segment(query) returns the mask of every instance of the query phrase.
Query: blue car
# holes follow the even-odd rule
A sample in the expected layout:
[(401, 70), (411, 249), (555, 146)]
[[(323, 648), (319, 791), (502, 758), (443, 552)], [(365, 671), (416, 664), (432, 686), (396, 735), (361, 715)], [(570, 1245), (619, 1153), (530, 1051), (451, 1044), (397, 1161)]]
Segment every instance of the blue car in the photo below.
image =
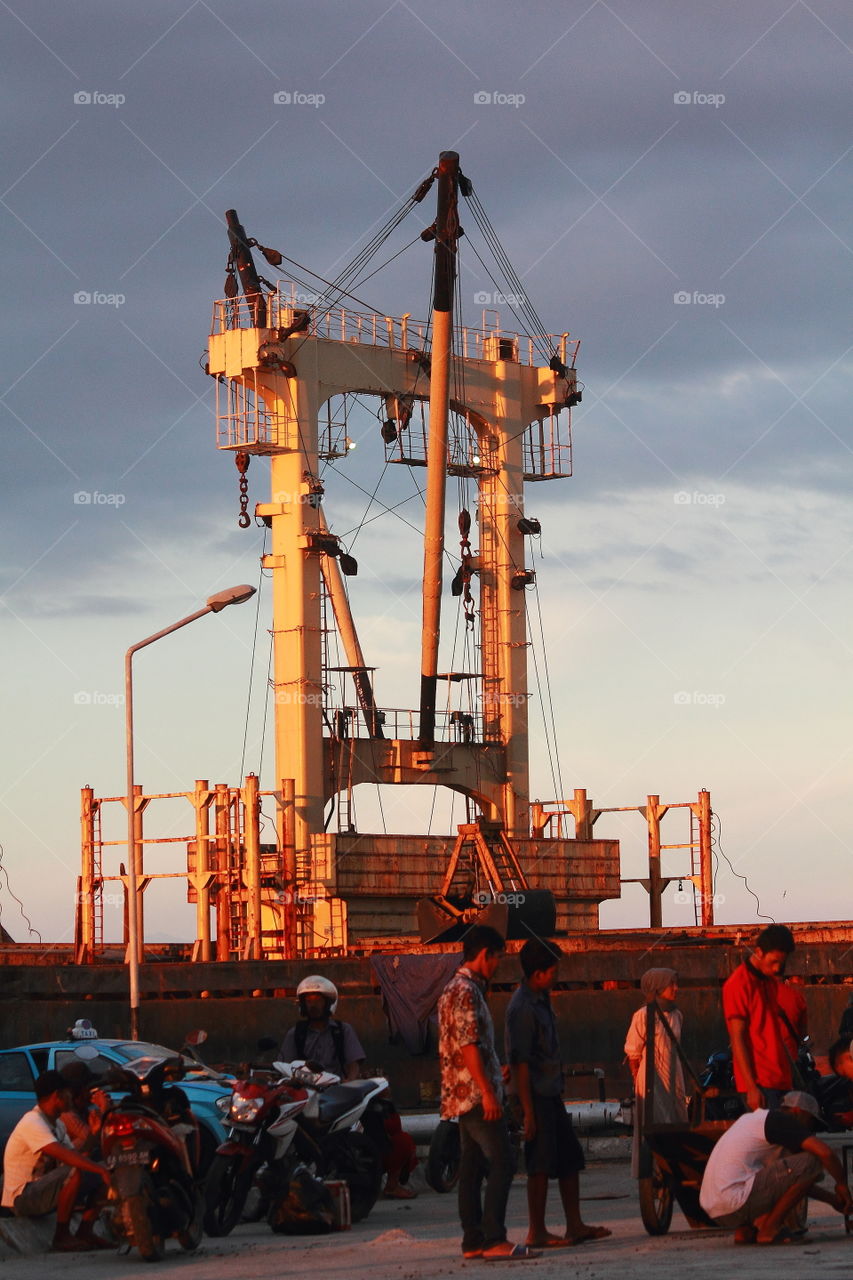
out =
[(144, 1057), (171, 1058), (182, 1056), (188, 1074), (180, 1083), (200, 1124), (202, 1170), (206, 1170), (217, 1148), (226, 1138), (221, 1111), (216, 1105), (217, 1099), (230, 1098), (231, 1083), (211, 1078), (204, 1067), (176, 1051), (148, 1042), (100, 1038), (95, 1034), (73, 1039), (21, 1046), (0, 1051), (0, 1157), (11, 1132), (22, 1115), (35, 1105), (34, 1080), (41, 1072), (48, 1069), (60, 1069), (69, 1062), (80, 1060), (76, 1052), (83, 1043), (97, 1052), (84, 1060), (94, 1075), (103, 1075), (111, 1068)]

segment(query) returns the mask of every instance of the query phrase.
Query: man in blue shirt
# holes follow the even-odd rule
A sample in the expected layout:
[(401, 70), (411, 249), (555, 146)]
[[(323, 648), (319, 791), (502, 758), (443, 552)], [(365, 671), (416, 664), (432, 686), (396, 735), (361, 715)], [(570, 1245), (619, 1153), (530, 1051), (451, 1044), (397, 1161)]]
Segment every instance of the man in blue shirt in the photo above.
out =
[[(612, 1234), (608, 1228), (584, 1224), (579, 1209), (579, 1173), (585, 1166), (584, 1156), (562, 1099), (564, 1084), (557, 1027), (549, 995), (556, 981), (560, 949), (537, 939), (529, 939), (519, 953), (524, 977), (508, 1005), (505, 1024), (506, 1056), (512, 1071), (513, 1086), (523, 1110), (529, 1220), (527, 1244), (536, 1247), (554, 1248), (603, 1238)], [(549, 1178), (557, 1178), (566, 1218), (565, 1236), (554, 1235), (546, 1228), (545, 1215)]]

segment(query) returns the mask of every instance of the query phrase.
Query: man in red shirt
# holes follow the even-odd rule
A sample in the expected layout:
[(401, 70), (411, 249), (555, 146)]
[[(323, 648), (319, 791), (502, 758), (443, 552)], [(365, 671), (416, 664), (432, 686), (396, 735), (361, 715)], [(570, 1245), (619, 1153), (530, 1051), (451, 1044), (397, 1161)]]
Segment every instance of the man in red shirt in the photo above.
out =
[(795, 945), (792, 933), (785, 925), (773, 924), (762, 930), (751, 953), (733, 973), (723, 986), (723, 1009), (731, 1041), (736, 1086), (751, 1111), (761, 1108), (779, 1106), (783, 1095), (792, 1088), (792, 1062), (784, 1041), (784, 1025), (779, 1013), (778, 980)]
[(792, 1059), (796, 1061), (802, 1042), (808, 1033), (808, 1008), (801, 984), (802, 978), (786, 978), (783, 973), (779, 978), (777, 988), (777, 998), (782, 1026), (783, 1041)]

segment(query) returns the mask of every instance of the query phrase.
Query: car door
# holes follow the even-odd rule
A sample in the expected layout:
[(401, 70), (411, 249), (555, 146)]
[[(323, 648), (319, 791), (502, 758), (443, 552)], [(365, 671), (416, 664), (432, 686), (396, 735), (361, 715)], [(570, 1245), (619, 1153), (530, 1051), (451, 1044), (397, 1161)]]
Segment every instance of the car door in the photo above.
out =
[(35, 1074), (33, 1066), (28, 1054), (23, 1050), (9, 1050), (0, 1052), (0, 1156), (8, 1138), (21, 1116), (35, 1105), (35, 1093), (34, 1088)]

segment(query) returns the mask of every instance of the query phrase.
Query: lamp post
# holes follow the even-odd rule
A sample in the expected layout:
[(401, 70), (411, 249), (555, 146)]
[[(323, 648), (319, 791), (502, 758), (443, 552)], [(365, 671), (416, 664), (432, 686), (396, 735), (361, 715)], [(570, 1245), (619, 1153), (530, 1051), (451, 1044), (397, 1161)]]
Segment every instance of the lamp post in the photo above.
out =
[(256, 589), (249, 585), (240, 585), (217, 593), (208, 598), (206, 606), (130, 647), (125, 655), (125, 705), (127, 837), (128, 861), (128, 960), (130, 1007), (130, 1035), (132, 1040), (139, 1039), (139, 968), (141, 960), (142, 940), (139, 927), (138, 885), (141, 872), (141, 849), (136, 833), (136, 803), (134, 777), (133, 703), (132, 670), (133, 655), (139, 650), (209, 613), (218, 613), (227, 606), (244, 602), (254, 595)]

